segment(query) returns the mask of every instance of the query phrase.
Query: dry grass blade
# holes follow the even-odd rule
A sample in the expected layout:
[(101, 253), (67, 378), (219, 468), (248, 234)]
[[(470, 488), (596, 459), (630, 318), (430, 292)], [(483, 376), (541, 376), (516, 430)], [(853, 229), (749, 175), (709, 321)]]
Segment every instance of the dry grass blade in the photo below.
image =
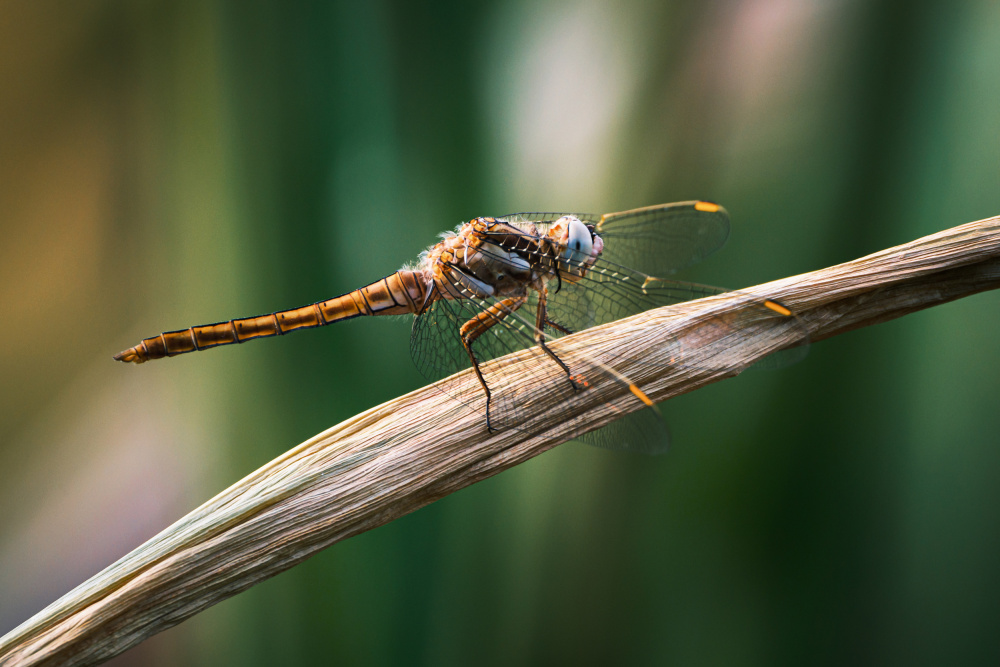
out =
[[(429, 386), (367, 411), (312, 438), (240, 481), (113, 565), (58, 600), (0, 640), (0, 664), (97, 664), (210, 606), (292, 566), (333, 543), (391, 521), (452, 492), (517, 464), (613, 418), (601, 406), (622, 391), (621, 385), (606, 383), (572, 397), (561, 406), (542, 406), (531, 433), (514, 430), (488, 434), (481, 417)], [(750, 288), (742, 292), (777, 300), (800, 314), (814, 341), (988, 289), (1000, 287), (1000, 217), (958, 227), (848, 263)], [(716, 349), (719, 343), (690, 337), (702, 313), (743, 306), (745, 299), (720, 296), (656, 310), (563, 338), (552, 345), (559, 352), (582, 350), (596, 359), (613, 358), (615, 366), (640, 384), (654, 400), (662, 400), (730, 376), (780, 344), (780, 340)], [(684, 340), (686, 353), (713, 358), (712, 366), (671, 364), (671, 341)]]

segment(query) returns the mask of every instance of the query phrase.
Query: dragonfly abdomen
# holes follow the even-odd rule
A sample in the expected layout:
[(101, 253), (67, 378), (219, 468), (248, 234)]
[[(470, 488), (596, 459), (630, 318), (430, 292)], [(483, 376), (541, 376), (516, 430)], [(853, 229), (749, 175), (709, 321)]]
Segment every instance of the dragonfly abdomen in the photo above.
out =
[(136, 363), (257, 339), (281, 335), (301, 329), (312, 328), (360, 316), (415, 314), (423, 305), (427, 290), (423, 276), (420, 272), (404, 270), (395, 273), (367, 286), (328, 300), (297, 308), (259, 316), (191, 327), (184, 330), (165, 332), (157, 336), (142, 340), (139, 344), (115, 355), (115, 360)]

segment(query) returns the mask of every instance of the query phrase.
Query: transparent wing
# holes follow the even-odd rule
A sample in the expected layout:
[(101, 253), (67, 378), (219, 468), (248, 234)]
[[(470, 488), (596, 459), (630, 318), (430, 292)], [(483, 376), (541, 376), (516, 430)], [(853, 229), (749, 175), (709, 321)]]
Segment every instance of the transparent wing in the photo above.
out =
[[(503, 300), (481, 299), (470, 295), (462, 298), (443, 298), (434, 302), (415, 319), (411, 335), (411, 354), (419, 371), (428, 381), (437, 382), (443, 391), (481, 414), (487, 415), (487, 398), (482, 386), (474, 374), (453, 375), (472, 366), (470, 355), (463, 343), (461, 332), (463, 326), (491, 309), (497, 321), (471, 344), (471, 348), (479, 364), (479, 370), (491, 393), (489, 413), (491, 427), (500, 429), (515, 427), (531, 430), (534, 419), (549, 409), (569, 399), (579, 390), (570, 379), (568, 373), (535, 344), (533, 319), (538, 300), (532, 299), (518, 310), (504, 305)], [(573, 367), (580, 368), (580, 360), (572, 359)], [(498, 359), (517, 352), (516, 358)]]
[[(778, 302), (740, 291), (724, 292), (724, 298), (700, 309), (697, 315), (686, 322), (683, 330), (678, 332), (672, 344), (674, 363), (681, 367), (699, 370), (718, 371), (772, 369), (782, 368), (800, 361), (807, 355), (810, 342), (809, 329), (797, 315)], [(758, 360), (748, 366), (742, 366), (748, 356)]]
[(555, 334), (562, 335), (610, 322), (654, 308), (709, 297), (725, 295), (717, 307), (707, 309), (688, 325), (683, 336), (671, 343), (675, 348), (675, 364), (712, 370), (733, 360), (720, 358), (702, 359), (695, 349), (708, 342), (717, 341), (729, 349), (738, 349), (748, 341), (755, 338), (767, 345), (765, 355), (750, 367), (754, 369), (777, 369), (796, 363), (807, 355), (809, 344), (808, 328), (797, 315), (778, 302), (747, 293), (695, 283), (655, 278), (600, 258), (580, 282), (565, 282), (549, 293), (547, 337), (556, 328)]
[[(654, 453), (666, 451), (670, 435), (658, 411), (643, 407), (639, 399), (629, 391), (627, 385), (581, 353), (565, 353), (560, 356), (578, 382), (571, 382), (567, 372), (535, 344), (532, 324), (518, 311), (512, 311), (471, 344), (484, 379), (491, 391), (490, 422), (494, 428), (516, 428), (530, 432), (538, 419), (549, 410), (556, 409), (581, 391), (586, 392), (605, 382), (615, 383), (621, 389), (612, 403), (598, 402), (591, 408), (617, 413), (632, 413), (582, 437), (587, 443), (608, 448)], [(420, 372), (430, 381), (438, 382), (441, 390), (484, 416), (487, 411), (485, 392), (473, 374), (455, 374), (470, 367), (471, 361), (459, 333), (462, 325), (499, 301), (470, 299), (443, 299), (435, 302), (415, 319), (411, 339), (411, 353)], [(537, 306), (536, 298), (520, 309), (531, 314)], [(514, 359), (497, 360), (510, 353), (518, 353)]]
[[(441, 390), (485, 416), (487, 412), (486, 395), (473, 374), (454, 375), (472, 366), (460, 332), (462, 326), (492, 308), (503, 317), (471, 345), (491, 394), (490, 417), (493, 428), (520, 428), (530, 432), (537, 417), (575, 396), (580, 390), (568, 375), (592, 387), (603, 382), (615, 383), (619, 389), (613, 401), (593, 405), (593, 409), (630, 414), (580, 438), (585, 442), (609, 449), (624, 449), (652, 454), (666, 451), (670, 434), (658, 410), (640, 407), (639, 399), (628, 390), (629, 381), (608, 371), (617, 366), (630, 350), (601, 355), (607, 365), (595, 363), (583, 351), (559, 352), (569, 374), (537, 346), (534, 339), (538, 294), (532, 294), (518, 310), (503, 306), (499, 299), (481, 299), (466, 294), (461, 298), (439, 299), (415, 319), (411, 339), (411, 354), (420, 372), (430, 382), (442, 381)], [(643, 275), (619, 267), (595, 265), (588, 277), (578, 283), (564, 283), (561, 289), (548, 295), (548, 320), (544, 329), (548, 340), (660, 306), (723, 293), (719, 288), (672, 281), (649, 281)], [(697, 346), (712, 342), (728, 347), (738, 345), (749, 336), (767, 336), (776, 346), (790, 337), (807, 342), (807, 333), (794, 316), (781, 327), (782, 335), (773, 335), (779, 314), (764, 306), (759, 298), (747, 296), (740, 315), (729, 310), (700, 319), (686, 336), (673, 342), (677, 365), (696, 365), (711, 369), (727, 360), (717, 357), (701, 359), (695, 354)], [(517, 352), (514, 360), (499, 358)]]
[[(659, 455), (667, 452), (670, 444), (670, 433), (665, 421), (657, 406), (654, 406), (628, 413), (603, 427), (580, 436), (576, 439), (589, 445), (606, 449), (632, 452), (649, 455)], [(620, 410), (615, 404), (608, 404), (609, 407)]]
[(531, 223), (540, 231), (544, 232), (550, 223), (565, 215), (572, 215), (593, 224), (605, 243), (603, 256), (606, 260), (654, 276), (666, 276), (703, 259), (723, 246), (728, 238), (730, 230), (729, 215), (723, 207), (707, 202), (692, 201), (659, 205), (619, 212), (600, 215), (581, 213), (520, 213), (497, 218), (528, 230)]
[[(630, 413), (639, 408), (650, 415), (613, 422), (603, 429), (604, 436), (593, 441), (601, 446), (652, 452), (665, 450), (669, 434), (657, 410), (647, 410), (638, 397), (630, 391), (628, 382), (605, 365), (595, 362), (582, 350), (560, 350), (558, 362), (545, 353), (535, 340), (538, 294), (534, 293), (516, 305), (509, 300), (477, 297), (456, 284), (415, 319), (411, 336), (411, 354), (418, 369), (428, 381), (437, 382), (443, 391), (481, 414), (487, 415), (486, 395), (476, 377), (470, 374), (454, 375), (470, 366), (472, 362), (461, 335), (462, 327), (487, 314), (494, 324), (470, 345), (484, 380), (490, 391), (489, 422), (493, 428), (515, 427), (530, 431), (538, 417), (584, 391), (606, 382), (617, 386), (613, 403), (599, 402), (594, 408), (616, 413)], [(640, 303), (633, 297), (625, 308), (612, 308), (610, 303), (584, 298), (583, 289), (573, 285), (579, 298), (557, 301), (561, 318), (577, 330), (658, 305), (653, 299)], [(545, 325), (546, 339), (551, 340), (572, 331), (562, 325)], [(516, 352), (515, 358), (498, 359)]]
[[(447, 378), (440, 386), (442, 390), (480, 413), (487, 414), (486, 395), (474, 374), (449, 377), (471, 366), (471, 358), (462, 341), (461, 328), (488, 312), (494, 324), (470, 345), (491, 394), (489, 406), (490, 424), (497, 428), (516, 427), (531, 431), (533, 419), (575, 395), (581, 389), (570, 377), (581, 378), (587, 383), (614, 382), (620, 387), (619, 398), (593, 408), (631, 414), (581, 438), (588, 443), (607, 448), (657, 453), (665, 450), (670, 437), (658, 410), (643, 409), (636, 412), (638, 398), (628, 390), (630, 382), (612, 370), (629, 350), (612, 351), (609, 366), (592, 361), (583, 351), (560, 352), (564, 368), (537, 345), (534, 337), (538, 300), (536, 291), (515, 304), (508, 300), (477, 297), (456, 284), (415, 319), (411, 340), (411, 353), (420, 372), (432, 383)], [(754, 367), (779, 367), (803, 357), (809, 333), (796, 316), (779, 304), (755, 296), (692, 283), (658, 279), (600, 257), (582, 278), (551, 279), (548, 286), (547, 317), (543, 325), (546, 341), (660, 306), (728, 293), (728, 298), (690, 323), (680, 337), (669, 342), (674, 364), (709, 369), (732, 369), (725, 354), (703, 355), (703, 346), (713, 345), (713, 350), (739, 349), (752, 339), (759, 338), (765, 359)], [(544, 223), (540, 215), (556, 220), (562, 214), (535, 214), (533, 224)], [(514, 360), (498, 358), (517, 352)]]
[(724, 289), (686, 282), (655, 279), (645, 274), (600, 258), (594, 264), (583, 278), (576, 282), (563, 281), (559, 284), (551, 284), (548, 299), (549, 321), (557, 327), (574, 332), (598, 325), (607, 323), (654, 308), (725, 293)]

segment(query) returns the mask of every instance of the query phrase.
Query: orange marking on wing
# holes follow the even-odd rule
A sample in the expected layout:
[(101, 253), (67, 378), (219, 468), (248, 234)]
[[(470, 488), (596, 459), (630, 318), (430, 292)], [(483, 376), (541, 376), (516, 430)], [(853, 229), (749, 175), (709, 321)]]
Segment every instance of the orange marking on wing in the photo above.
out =
[(694, 208), (699, 211), (716, 213), (720, 208), (720, 206), (716, 204), (709, 202), (699, 201), (695, 203)]
[(791, 311), (780, 304), (769, 300), (764, 301), (764, 305), (768, 308), (784, 316), (788, 316), (793, 315)]
[(630, 384), (629, 387), (630, 391), (635, 395), (645, 404), (650, 407), (654, 407), (654, 402), (643, 392), (639, 388), (633, 384)]

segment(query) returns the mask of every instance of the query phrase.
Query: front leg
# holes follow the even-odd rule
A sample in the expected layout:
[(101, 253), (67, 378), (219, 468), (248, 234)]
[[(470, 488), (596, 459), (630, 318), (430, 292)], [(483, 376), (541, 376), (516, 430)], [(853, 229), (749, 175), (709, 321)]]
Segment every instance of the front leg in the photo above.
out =
[(550, 319), (546, 318), (545, 322), (546, 326), (554, 329), (561, 332), (566, 335), (574, 333), (573, 331), (557, 323)]
[(472, 349), (472, 344), (476, 339), (522, 306), (527, 300), (526, 296), (505, 298), (477, 314), (463, 325), (460, 330), (460, 335), (464, 346), (470, 358), (473, 368), (486, 395), (486, 414), (488, 431), (493, 431), (490, 419), (490, 409), (491, 393), (480, 369), (479, 364)]
[[(544, 328), (546, 323), (550, 323), (547, 317), (547, 288), (543, 287), (538, 293), (538, 306), (536, 314), (536, 322), (534, 336), (536, 343), (538, 343), (542, 350), (564, 370), (574, 390), (578, 390), (586, 386), (577, 381), (571, 373), (568, 367), (545, 343), (545, 339)], [(557, 325), (556, 328), (563, 329)]]

